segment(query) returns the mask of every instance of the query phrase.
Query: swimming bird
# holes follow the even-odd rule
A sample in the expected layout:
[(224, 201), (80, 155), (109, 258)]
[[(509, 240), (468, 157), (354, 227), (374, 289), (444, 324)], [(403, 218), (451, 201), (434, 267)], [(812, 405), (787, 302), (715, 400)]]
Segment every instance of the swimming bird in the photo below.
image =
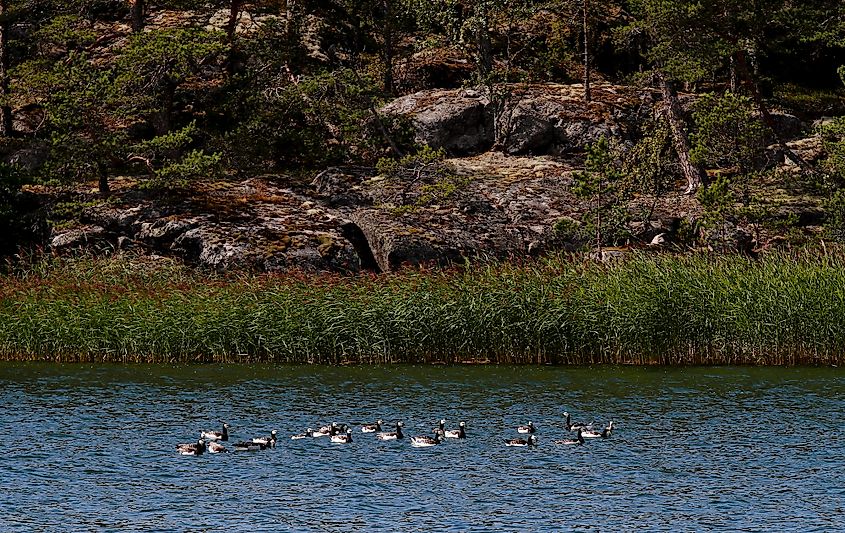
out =
[(382, 432), (377, 434), (377, 438), (380, 440), (397, 440), (405, 438), (402, 432), (402, 427), (405, 425), (400, 421), (396, 423), (396, 430), (393, 432)]
[(328, 436), (330, 437), (345, 432), (347, 428), (347, 424), (339, 424), (333, 421), (329, 426), (323, 426), (316, 431), (311, 435), (314, 437), (321, 437)]
[(465, 421), (460, 421), (458, 430), (447, 430), (443, 433), (445, 438), (453, 438), (464, 439), (466, 438), (465, 427)]
[(336, 443), (352, 443), (352, 430), (348, 428), (345, 434), (340, 434), (334, 435), (330, 437), (331, 442)]
[(441, 436), (443, 432), (439, 430), (435, 430), (433, 438), (429, 436), (425, 435), (415, 436), (410, 438), (411, 445), (414, 447), (430, 447), (438, 445), (442, 442)]
[(611, 422), (600, 432), (593, 430), (583, 430), (583, 438), (607, 438), (611, 435), (613, 428), (613, 421), (609, 421)]
[(533, 422), (529, 421), (527, 425), (517, 427), (517, 432), (521, 434), (532, 434), (536, 432), (536, 428), (534, 427)]
[(330, 425), (323, 426), (316, 430), (311, 433), (311, 436), (316, 438), (321, 437), (331, 436), (333, 433), (333, 428), (337, 427), (334, 422)]
[(585, 443), (584, 439), (583, 430), (579, 429), (577, 431), (577, 438), (573, 439), (569, 439), (555, 440), (553, 444), (560, 445), (580, 445)]
[(275, 448), (277, 437), (277, 432), (275, 429), (271, 431), (269, 436), (259, 437), (253, 438), (252, 442), (256, 443), (263, 444), (269, 447)]
[(203, 454), (206, 448), (204, 440), (200, 439), (195, 443), (177, 444), (176, 447), (177, 451), (182, 455), (192, 455), (197, 456)]
[(380, 419), (378, 419), (375, 424), (362, 425), (361, 430), (362, 433), (374, 433), (382, 430), (381, 425), (384, 422)]
[(575, 431), (579, 429), (586, 430), (584, 429), (589, 429), (592, 427), (592, 423), (588, 424), (580, 423), (582, 422), (571, 423), (571, 415), (567, 412), (563, 413), (566, 418), (565, 426), (567, 431)]
[(446, 420), (445, 419), (441, 419), (439, 422), (438, 427), (434, 428), (432, 431), (436, 432), (439, 431), (445, 431), (445, 424)]
[(313, 431), (312, 428), (307, 428), (305, 432), (303, 433), (297, 434), (290, 436), (291, 440), (297, 440), (301, 439), (312, 438)]
[(228, 429), (230, 428), (229, 424), (225, 423), (224, 422), (222, 431), (212, 431), (210, 430), (201, 432), (201, 437), (208, 440), (213, 441), (228, 441), (229, 436)]
[(536, 435), (530, 435), (527, 440), (525, 439), (512, 439), (504, 441), (507, 447), (519, 447), (536, 446), (537, 439)]
[(214, 441), (210, 441), (207, 446), (207, 451), (212, 454), (221, 453), (225, 453), (229, 451), (222, 445)]
[(233, 445), (235, 451), (254, 451), (265, 450), (269, 446), (263, 444), (250, 441), (241, 441)]

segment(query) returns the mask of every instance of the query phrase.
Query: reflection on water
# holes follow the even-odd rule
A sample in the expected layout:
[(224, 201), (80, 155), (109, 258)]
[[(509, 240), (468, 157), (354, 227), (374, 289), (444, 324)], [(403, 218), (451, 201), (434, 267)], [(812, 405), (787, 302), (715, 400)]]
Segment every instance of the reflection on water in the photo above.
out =
[[(839, 369), (462, 367), (410, 367), (98, 366), (0, 363), (0, 425), (7, 433), (0, 477), (1, 530), (55, 529), (121, 531), (243, 530), (269, 526), (281, 530), (454, 530), (706, 530), (840, 529), (845, 527), (845, 442), (840, 428), (845, 417), (845, 372)], [(466, 419), (469, 439), (416, 450), (407, 441), (381, 442), (356, 430), (351, 445), (332, 444), (327, 439), (287, 440), (287, 435), (333, 421), (352, 423), (405, 420), (407, 435), (428, 433), (442, 416), (451, 428)], [(183, 458), (172, 447), (197, 438), (199, 429), (218, 429), (222, 421), (230, 422), (234, 441), (278, 429), (282, 437), (276, 450)], [(578, 419), (615, 422), (617, 429), (610, 440), (594, 440), (581, 447), (555, 447), (551, 441), (564, 436), (562, 412), (568, 410)], [(501, 440), (517, 436), (513, 428), (530, 420), (539, 428), (537, 449), (506, 448)]]

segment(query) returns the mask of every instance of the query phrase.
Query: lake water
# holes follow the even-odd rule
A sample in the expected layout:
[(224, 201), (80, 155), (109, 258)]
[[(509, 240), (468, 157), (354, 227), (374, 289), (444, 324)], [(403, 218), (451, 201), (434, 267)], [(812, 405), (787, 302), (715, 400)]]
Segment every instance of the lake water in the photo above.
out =
[[(845, 528), (845, 372), (841, 369), (722, 368), (390, 367), (140, 366), (0, 363), (0, 425), (7, 436), (0, 460), (0, 531), (234, 531), (264, 528), (282, 531), (418, 531), (422, 530), (473, 531), (648, 530), (827, 531)], [(408, 441), (382, 442), (356, 429), (352, 445), (331, 444), (327, 439), (288, 440), (290, 434), (333, 421), (353, 424), (380, 419), (405, 421), (405, 435), (427, 434), (442, 416), (451, 428), (466, 419), (469, 438), (432, 448), (412, 448)], [(275, 427), (282, 436), (275, 450), (189, 457), (175, 454), (174, 444), (195, 441), (200, 429), (218, 429), (222, 420), (231, 423), (233, 440), (265, 434)], [(588, 441), (583, 447), (553, 446), (552, 440), (565, 436), (562, 413), (566, 409), (578, 420), (616, 423), (612, 438)], [(539, 428), (537, 448), (507, 448), (502, 439), (516, 437), (515, 427), (530, 420)]]

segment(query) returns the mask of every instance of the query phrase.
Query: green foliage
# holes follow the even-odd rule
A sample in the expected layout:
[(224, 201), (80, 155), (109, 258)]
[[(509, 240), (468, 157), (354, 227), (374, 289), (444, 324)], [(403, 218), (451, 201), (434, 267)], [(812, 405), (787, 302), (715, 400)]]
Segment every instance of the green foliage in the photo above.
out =
[(17, 215), (17, 210), (15, 204), (16, 197), (25, 181), (23, 174), (20, 170), (10, 165), (4, 164), (0, 164), (0, 234), (7, 234), (13, 225)]
[(400, 214), (413, 209), (445, 201), (463, 189), (470, 182), (468, 177), (457, 174), (453, 166), (445, 161), (446, 152), (442, 149), (435, 150), (425, 144), (414, 152), (399, 159), (391, 158), (383, 158), (379, 160), (376, 167), (378, 172), (390, 184), (398, 189), (392, 201), (395, 213)]
[(97, 37), (97, 33), (89, 22), (74, 14), (56, 16), (35, 32), (35, 37), (39, 42), (43, 54), (50, 56), (63, 55), (71, 51), (81, 49), (93, 43)]
[(133, 146), (133, 154), (129, 159), (143, 162), (152, 173), (151, 179), (144, 184), (149, 188), (161, 190), (183, 188), (198, 180), (215, 180), (223, 175), (221, 164), (222, 155), (218, 153), (207, 154), (203, 150), (195, 149), (188, 151), (198, 133), (195, 121), (187, 126)]
[(754, 114), (751, 99), (733, 94), (716, 95), (712, 93), (701, 95), (694, 105), (693, 118), (696, 129), (691, 138), (692, 144), (691, 157), (694, 163), (712, 168), (729, 169), (736, 175), (735, 182), (741, 187), (743, 204), (748, 205), (750, 201), (750, 183), (752, 172), (760, 167), (765, 148), (765, 129), (760, 119)]
[(630, 178), (630, 184), (635, 191), (641, 194), (650, 196), (656, 199), (661, 195), (674, 187), (675, 177), (678, 173), (677, 166), (677, 158), (674, 154), (668, 122), (661, 116), (643, 126), (640, 138), (629, 151), (624, 154), (624, 163), (623, 170)]
[(729, 93), (718, 95), (710, 93), (699, 96), (694, 105), (693, 118), (696, 130), (691, 137), (692, 145), (691, 157), (695, 163), (715, 168), (735, 167), (740, 174), (750, 172), (760, 161), (765, 144), (765, 129), (760, 119), (754, 114), (752, 102), (749, 98)]
[(282, 77), (266, 80), (264, 87), (253, 86), (243, 91), (244, 99), (238, 111), (241, 115), (238, 127), (225, 137), (226, 151), (234, 155), (242, 166), (252, 165), (279, 166), (286, 168), (311, 168), (342, 163), (373, 163), (385, 154), (386, 143), (377, 120), (382, 122), (389, 134), (399, 143), (408, 137), (407, 127), (398, 119), (375, 116), (374, 111), (378, 103), (378, 90), (375, 82), (348, 69), (322, 72), (295, 80)]
[(845, 190), (840, 189), (835, 191), (831, 197), (825, 203), (825, 210), (826, 214), (825, 227), (827, 234), (832, 238), (841, 242), (845, 241)]
[(113, 115), (118, 97), (109, 71), (96, 67), (86, 53), (73, 53), (63, 61), (35, 60), (22, 65), (16, 70), (17, 88), (29, 100), (41, 102), (46, 113), (45, 121), (42, 127), (50, 146), (50, 158), (38, 177), (43, 181), (54, 183), (69, 183), (99, 178), (115, 161), (120, 160), (125, 140), (124, 133), (116, 128), (118, 124)]
[(626, 180), (619, 157), (619, 149), (604, 136), (587, 148), (586, 172), (575, 173), (572, 191), (576, 196), (588, 202), (589, 208), (582, 218), (582, 223), (589, 232), (593, 234), (597, 246), (619, 243), (629, 236), (626, 225), (631, 217), (627, 204), (631, 194), (630, 183)]
[(619, 41), (647, 36), (651, 45), (646, 52), (646, 56), (650, 63), (656, 65), (673, 79), (694, 82), (708, 77), (720, 67), (729, 47), (719, 36), (712, 24), (710, 3), (691, 0), (632, 0), (629, 4), (635, 17), (628, 26), (618, 30)]
[(845, 117), (840, 117), (819, 128), (818, 133), (822, 139), (825, 152), (825, 156), (821, 163), (821, 167), (826, 175), (826, 181), (829, 187), (836, 188), (845, 186)]
[(735, 200), (731, 187), (730, 180), (724, 176), (720, 176), (706, 187), (700, 188), (697, 193), (697, 197), (703, 208), (703, 212), (698, 225), (705, 230), (720, 230), (726, 221), (735, 214)]
[(22, 187), (31, 181), (29, 173), (14, 165), (0, 163), (0, 254), (10, 254), (17, 251), (17, 247), (33, 237), (37, 230), (33, 226), (37, 224), (36, 217), (31, 212), (32, 207), (22, 200)]
[(146, 115), (156, 112), (163, 112), (166, 123), (162, 133), (168, 129), (175, 91), (183, 84), (213, 62), (225, 50), (222, 34), (194, 28), (175, 28), (143, 32), (133, 35), (115, 64), (116, 75), (114, 83), (122, 95), (122, 113), (129, 116)]

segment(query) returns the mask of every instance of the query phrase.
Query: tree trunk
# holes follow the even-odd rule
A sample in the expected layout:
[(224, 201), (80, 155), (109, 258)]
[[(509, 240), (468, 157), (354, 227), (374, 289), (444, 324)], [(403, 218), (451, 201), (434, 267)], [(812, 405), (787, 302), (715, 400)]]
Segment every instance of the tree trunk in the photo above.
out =
[(229, 7), (229, 15), (225, 27), (226, 40), (229, 45), (229, 56), (226, 62), (226, 72), (230, 75), (234, 74), (236, 70), (237, 57), (238, 53), (236, 41), (236, 32), (241, 10), (242, 0), (230, 0)]
[(13, 135), (13, 122), (12, 109), (9, 101), (10, 95), (10, 87), (8, 74), (9, 66), (8, 39), (9, 35), (8, 10), (8, 0), (0, 0), (0, 98), (2, 98), (2, 103), (0, 106), (0, 135), (9, 136)]
[(110, 193), (110, 189), (107, 171), (105, 168), (100, 167), (98, 170), (99, 177), (98, 181), (98, 185), (99, 193), (103, 195), (107, 195)]
[(584, 98), (586, 102), (591, 101), (590, 74), (591, 67), (590, 66), (589, 39), (588, 11), (589, 7), (588, 0), (583, 0), (583, 8), (582, 15), (584, 42), (583, 63), (584, 71), (583, 75), (584, 93)]
[(154, 127), (156, 135), (164, 135), (170, 132), (175, 104), (175, 96), (177, 84), (168, 78), (165, 82), (163, 93), (161, 100), (161, 108), (156, 115), (154, 122)]
[(683, 173), (687, 181), (687, 187), (684, 194), (691, 194), (701, 187), (703, 180), (703, 172), (692, 161), (690, 157), (690, 146), (682, 111), (677, 95), (671, 83), (662, 72), (658, 71), (657, 76), (662, 92), (664, 104), (664, 112), (670, 127), (674, 147)]
[(772, 116), (752, 75), (749, 69), (745, 52), (741, 50), (736, 53), (738, 71), (743, 80), (755, 103), (766, 127), (770, 130), (776, 144), (786, 157), (802, 169), (809, 174), (815, 174), (816, 170), (787, 146), (777, 131)]
[(234, 42), (236, 30), (241, 8), (241, 0), (230, 0), (229, 8), (229, 16), (225, 28), (225, 32), (227, 37), (227, 41), (230, 45)]
[(394, 45), (392, 0), (383, 0), (383, 4), (385, 16), (383, 29), (385, 69), (383, 83), (383, 91), (388, 94), (393, 94), (394, 90), (393, 70), (394, 68)]
[(478, 51), (479, 63), (478, 67), (482, 78), (486, 78), (492, 73), (492, 47), (489, 32), (489, 28), (488, 13), (484, 10), (479, 18), (480, 22), (476, 36)]
[(130, 14), (131, 18), (131, 27), (133, 32), (137, 33), (142, 31), (144, 26), (144, 22), (145, 0), (131, 0)]

